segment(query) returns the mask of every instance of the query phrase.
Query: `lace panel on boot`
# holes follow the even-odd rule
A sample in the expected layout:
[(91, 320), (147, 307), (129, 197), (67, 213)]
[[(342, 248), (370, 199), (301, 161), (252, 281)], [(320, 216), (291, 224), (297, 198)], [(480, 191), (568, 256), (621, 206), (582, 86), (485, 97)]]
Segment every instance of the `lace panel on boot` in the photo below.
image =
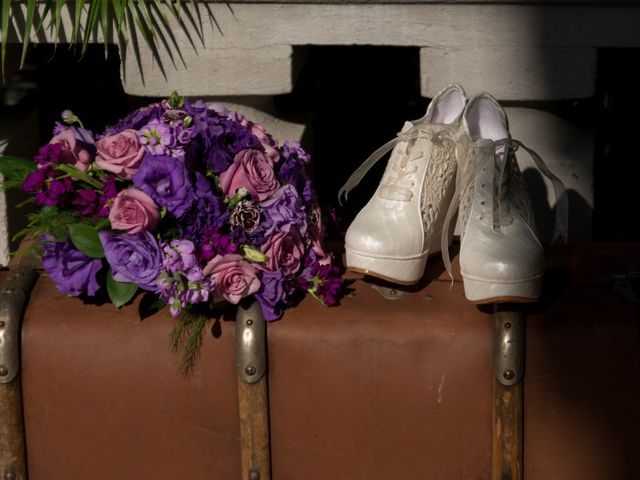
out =
[(425, 226), (425, 235), (428, 239), (435, 233), (434, 230), (439, 218), (446, 212), (448, 205), (442, 205), (443, 198), (450, 183), (454, 178), (456, 166), (455, 151), (455, 145), (450, 135), (443, 132), (434, 136), (432, 140), (433, 144), (433, 149), (427, 165), (424, 182), (422, 188), (422, 196), (421, 209), (423, 222)]

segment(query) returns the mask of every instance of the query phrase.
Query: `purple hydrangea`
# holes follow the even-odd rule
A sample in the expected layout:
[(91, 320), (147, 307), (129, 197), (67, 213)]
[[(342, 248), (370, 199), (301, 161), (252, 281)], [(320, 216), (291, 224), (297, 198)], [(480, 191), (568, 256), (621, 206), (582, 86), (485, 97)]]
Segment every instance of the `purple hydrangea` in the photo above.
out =
[(107, 261), (111, 267), (114, 279), (121, 282), (131, 282), (146, 290), (156, 291), (157, 280), (163, 265), (163, 256), (159, 244), (153, 235), (147, 231), (134, 234), (115, 235), (106, 231), (100, 231), (99, 235)]
[(144, 107), (134, 111), (115, 125), (107, 128), (102, 136), (111, 136), (128, 129), (139, 130), (144, 126), (150, 123), (151, 121), (159, 119), (163, 112), (163, 108), (158, 104), (154, 104), (147, 107)]
[(90, 258), (75, 248), (70, 241), (60, 242), (53, 241), (53, 237), (49, 235), (43, 235), (40, 239), (43, 249), (43, 267), (55, 284), (60, 293), (73, 296), (78, 296), (86, 292), (92, 297), (100, 287), (95, 276), (102, 267), (102, 260)]
[(191, 207), (179, 220), (179, 225), (182, 236), (191, 240), (198, 244), (200, 243), (205, 229), (210, 228), (214, 228), (218, 229), (228, 222), (229, 214), (228, 210), (222, 199), (213, 193), (209, 182), (204, 175), (196, 172), (193, 196), (194, 200)]
[(225, 118), (207, 115), (199, 118), (194, 121), (194, 127), (202, 143), (204, 150), (204, 158), (206, 166), (214, 172), (219, 173), (227, 169), (233, 161), (234, 157), (239, 151), (247, 149), (262, 149), (260, 142), (251, 132), (248, 128), (235, 121)]
[(193, 203), (194, 197), (187, 170), (183, 162), (170, 156), (155, 156), (147, 154), (143, 159), (139, 169), (132, 178), (135, 186), (149, 195), (160, 207), (166, 207), (168, 211), (178, 218), (185, 214)]

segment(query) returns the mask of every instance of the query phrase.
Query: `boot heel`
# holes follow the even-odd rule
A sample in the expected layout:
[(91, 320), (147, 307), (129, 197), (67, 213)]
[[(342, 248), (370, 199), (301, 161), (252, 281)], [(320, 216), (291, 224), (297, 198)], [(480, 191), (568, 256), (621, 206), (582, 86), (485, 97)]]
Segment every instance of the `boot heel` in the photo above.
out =
[(347, 247), (346, 250), (346, 262), (349, 270), (360, 273), (363, 273), (383, 280), (405, 285), (412, 285), (418, 282), (423, 276), (428, 254), (426, 253), (419, 256), (403, 258), (396, 258), (366, 255), (355, 251)]

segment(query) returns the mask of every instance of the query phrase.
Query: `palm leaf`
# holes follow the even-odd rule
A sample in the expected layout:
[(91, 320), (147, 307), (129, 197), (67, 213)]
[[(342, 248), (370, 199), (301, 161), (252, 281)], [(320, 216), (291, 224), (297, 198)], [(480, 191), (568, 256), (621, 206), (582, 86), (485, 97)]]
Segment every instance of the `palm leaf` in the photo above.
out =
[(71, 38), (71, 43), (74, 44), (78, 42), (80, 26), (81, 15), (84, 8), (85, 0), (76, 0), (75, 5), (74, 20)]
[(4, 73), (6, 52), (6, 48), (8, 37), (9, 23), (11, 3), (10, 0), (2, 0), (2, 9), (0, 22), (2, 31), (2, 36), (0, 48), (0, 60), (2, 64), (2, 75), (4, 78)]
[(20, 66), (22, 67), (26, 58), (27, 51), (30, 40), (31, 30), (33, 25), (33, 21), (36, 8), (36, 0), (27, 0), (27, 14), (24, 27), (22, 41), (23, 42), (21, 59)]

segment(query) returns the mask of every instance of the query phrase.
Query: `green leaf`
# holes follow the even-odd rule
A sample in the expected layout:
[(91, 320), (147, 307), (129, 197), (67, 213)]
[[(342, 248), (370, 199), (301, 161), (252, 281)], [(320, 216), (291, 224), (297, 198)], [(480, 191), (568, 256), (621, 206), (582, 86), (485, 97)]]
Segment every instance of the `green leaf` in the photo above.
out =
[(79, 251), (92, 258), (103, 258), (105, 255), (98, 233), (96, 229), (86, 224), (76, 223), (68, 226), (69, 233), (73, 244)]
[(2, 68), (2, 77), (4, 77), (5, 60), (6, 52), (6, 47), (8, 38), (9, 24), (11, 4), (11, 0), (2, 0), (2, 9), (1, 14), (0, 27), (2, 31), (2, 35), (0, 43), (0, 47), (1, 55), (0, 53)]
[(24, 181), (24, 178), (30, 173), (36, 170), (36, 164), (31, 160), (14, 156), (0, 156), (0, 173), (4, 176), (6, 180), (12, 180), (10, 181), (20, 180)]
[(94, 178), (82, 171), (68, 164), (61, 163), (56, 166), (56, 169), (64, 172), (68, 174), (72, 177), (83, 181), (96, 188), (100, 190), (105, 186)]
[(124, 305), (133, 298), (138, 288), (136, 284), (128, 282), (120, 282), (114, 279), (112, 270), (110, 268), (107, 277), (107, 290), (109, 297), (117, 309)]
[(143, 320), (155, 314), (161, 310), (165, 307), (165, 302), (160, 299), (157, 295), (151, 292), (147, 292), (143, 295), (138, 307), (138, 311), (140, 316), (140, 319)]

